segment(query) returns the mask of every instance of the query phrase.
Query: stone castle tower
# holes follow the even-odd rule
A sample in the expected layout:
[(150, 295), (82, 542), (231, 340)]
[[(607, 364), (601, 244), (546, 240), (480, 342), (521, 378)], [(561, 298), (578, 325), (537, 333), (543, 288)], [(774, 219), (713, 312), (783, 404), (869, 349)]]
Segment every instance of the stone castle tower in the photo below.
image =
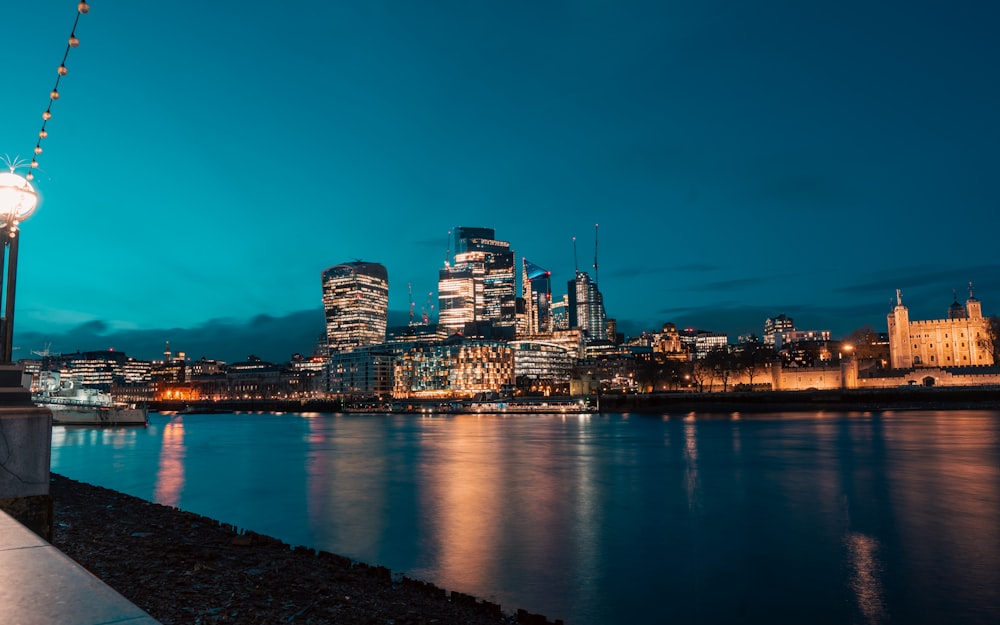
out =
[(907, 307), (903, 305), (901, 292), (897, 290), (895, 308), (887, 315), (891, 362), (893, 369), (909, 369), (917, 367), (946, 367), (994, 364), (991, 350), (987, 340), (989, 319), (983, 317), (981, 303), (974, 297), (971, 282), (968, 297), (964, 307), (955, 299), (948, 312), (948, 318), (929, 321), (910, 321)]

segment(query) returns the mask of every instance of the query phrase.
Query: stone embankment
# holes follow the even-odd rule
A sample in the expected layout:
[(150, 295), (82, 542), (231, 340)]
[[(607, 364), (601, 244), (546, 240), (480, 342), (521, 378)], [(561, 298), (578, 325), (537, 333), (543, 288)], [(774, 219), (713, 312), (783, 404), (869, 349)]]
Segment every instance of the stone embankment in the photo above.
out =
[(552, 622), (544, 616), (520, 610), (513, 614), (503, 612), (500, 605), (457, 592), (450, 592), (429, 583), (393, 574), (388, 568), (354, 562), (341, 556), (288, 545), (273, 538), (238, 529), (218, 521), (52, 474), (51, 489), (54, 511), (53, 544), (164, 625), (228, 623), (254, 625), (279, 623), (385, 625), (501, 625), (505, 624), (548, 625)]

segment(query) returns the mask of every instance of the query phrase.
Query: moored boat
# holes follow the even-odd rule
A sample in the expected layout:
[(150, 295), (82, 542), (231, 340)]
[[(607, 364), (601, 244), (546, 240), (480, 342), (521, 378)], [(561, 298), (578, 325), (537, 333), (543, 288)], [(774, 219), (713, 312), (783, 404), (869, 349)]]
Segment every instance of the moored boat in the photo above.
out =
[(73, 380), (61, 378), (59, 372), (42, 372), (37, 387), (32, 394), (32, 400), (36, 405), (51, 409), (53, 425), (146, 425), (148, 421), (148, 408), (114, 401), (110, 394), (95, 389), (80, 387)]

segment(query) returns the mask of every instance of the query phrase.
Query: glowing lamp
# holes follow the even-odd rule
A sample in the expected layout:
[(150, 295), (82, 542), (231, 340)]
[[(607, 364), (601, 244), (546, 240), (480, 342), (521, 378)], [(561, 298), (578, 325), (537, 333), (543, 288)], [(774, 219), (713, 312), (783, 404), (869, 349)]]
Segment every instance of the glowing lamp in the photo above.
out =
[(87, 2), (83, 1), (81, 1), (78, 5), (78, 9), (79, 13), (85, 14), (89, 12), (90, 8)]
[(63, 63), (57, 68), (57, 72), (59, 76), (65, 76), (68, 72), (68, 70)]
[(80, 42), (78, 38), (75, 36), (71, 36), (68, 41), (69, 45), (69, 46), (74, 48), (78, 47)]
[(0, 226), (4, 227), (13, 226), (30, 216), (38, 206), (38, 195), (31, 183), (25, 178), (13, 172), (1, 172), (0, 177)]

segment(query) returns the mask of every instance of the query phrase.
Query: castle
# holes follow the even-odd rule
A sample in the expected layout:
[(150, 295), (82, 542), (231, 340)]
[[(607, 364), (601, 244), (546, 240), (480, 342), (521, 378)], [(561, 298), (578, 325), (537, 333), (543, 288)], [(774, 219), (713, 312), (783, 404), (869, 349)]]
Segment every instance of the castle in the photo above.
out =
[(981, 304), (974, 296), (970, 282), (969, 296), (964, 307), (956, 299), (949, 308), (948, 319), (925, 321), (910, 321), (907, 307), (903, 305), (901, 292), (897, 290), (896, 305), (887, 316), (891, 362), (892, 369), (911, 369), (921, 367), (949, 367), (994, 364), (991, 346), (989, 342), (989, 320), (983, 317)]

